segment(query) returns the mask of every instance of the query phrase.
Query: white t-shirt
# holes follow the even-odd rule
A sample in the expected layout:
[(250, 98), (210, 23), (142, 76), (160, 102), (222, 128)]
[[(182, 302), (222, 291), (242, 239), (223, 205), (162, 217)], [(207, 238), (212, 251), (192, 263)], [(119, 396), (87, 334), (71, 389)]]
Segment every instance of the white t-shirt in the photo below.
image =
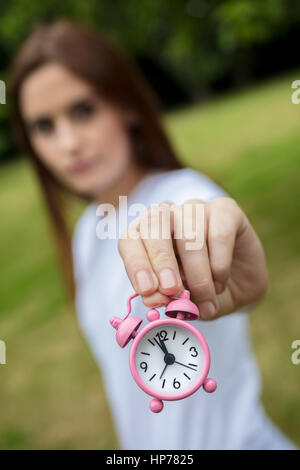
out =
[[(125, 317), (127, 310), (127, 298), (134, 293), (117, 247), (118, 237), (136, 217), (128, 217), (125, 226), (117, 219), (115, 239), (99, 239), (96, 234), (96, 226), (100, 219), (96, 214), (96, 204), (90, 204), (78, 220), (73, 239), (74, 266), (77, 290), (76, 301), (79, 323), (100, 368), (103, 377), (107, 395), (122, 449), (285, 449), (294, 448), (292, 444), (267, 417), (260, 402), (260, 377), (250, 344), (248, 328), (248, 315), (245, 311), (232, 314), (210, 322), (193, 321), (193, 325), (205, 336), (211, 352), (211, 367), (208, 376), (215, 379), (218, 385), (217, 390), (210, 395), (201, 388), (183, 401), (165, 401), (163, 412), (156, 414), (150, 411), (149, 404), (151, 398), (138, 387), (131, 374), (128, 363), (130, 343), (122, 350), (115, 340), (116, 332), (109, 322), (111, 316)], [(148, 207), (168, 200), (180, 205), (190, 199), (212, 200), (227, 194), (206, 176), (190, 168), (175, 170), (155, 170), (138, 184), (128, 198), (128, 206), (133, 203), (141, 203)], [(148, 309), (139, 297), (132, 299), (132, 315), (142, 317), (144, 325), (148, 323), (146, 316)], [(117, 216), (122, 214), (122, 207), (117, 210)], [(158, 309), (163, 317), (164, 306)]]

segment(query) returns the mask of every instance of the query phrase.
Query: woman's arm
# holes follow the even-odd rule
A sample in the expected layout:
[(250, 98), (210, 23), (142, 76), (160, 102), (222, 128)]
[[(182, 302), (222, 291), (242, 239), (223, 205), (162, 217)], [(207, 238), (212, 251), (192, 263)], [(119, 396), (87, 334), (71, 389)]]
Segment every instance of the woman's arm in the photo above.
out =
[(258, 237), (245, 214), (231, 197), (220, 197), (212, 201), (206, 202), (197, 199), (187, 201), (181, 206), (166, 201), (158, 206), (147, 209), (127, 230), (119, 239), (118, 249), (125, 265), (126, 271), (135, 291), (143, 297), (144, 304), (149, 308), (165, 305), (170, 301), (169, 295), (175, 295), (185, 288), (191, 291), (191, 300), (197, 304), (201, 319), (213, 319), (233, 312), (256, 303), (264, 296), (268, 287), (268, 275), (263, 248)]

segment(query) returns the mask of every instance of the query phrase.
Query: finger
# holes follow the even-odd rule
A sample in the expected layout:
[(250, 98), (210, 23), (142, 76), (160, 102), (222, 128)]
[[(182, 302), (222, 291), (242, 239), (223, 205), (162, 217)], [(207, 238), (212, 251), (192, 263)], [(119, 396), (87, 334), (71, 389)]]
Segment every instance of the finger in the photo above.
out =
[(230, 198), (223, 197), (211, 202), (207, 204), (208, 218), (208, 227), (207, 242), (211, 269), (217, 294), (221, 294), (225, 288), (230, 275), (231, 268), (236, 236), (240, 220), (240, 212), (236, 203)]
[(201, 249), (202, 250), (192, 252), (186, 251), (183, 247), (179, 248), (182, 263), (185, 274), (187, 286), (191, 293), (199, 309), (200, 317), (208, 319), (214, 316), (217, 312), (219, 308), (219, 305), (210, 268), (207, 247), (205, 243)]
[(154, 292), (156, 293), (146, 296), (142, 296), (142, 300), (145, 306), (151, 308), (158, 308), (167, 305), (172, 299), (169, 297), (160, 293), (159, 291)]
[(135, 291), (141, 296), (154, 294), (158, 287), (158, 280), (152, 268), (151, 264), (137, 228), (137, 224), (135, 223), (130, 225), (124, 234), (120, 238), (118, 244), (118, 251), (124, 263), (125, 269)]
[(143, 302), (147, 307), (153, 308), (165, 305), (170, 301), (170, 298), (162, 294), (157, 291), (159, 283), (153, 269), (144, 246), (138, 228), (138, 221), (134, 221), (120, 238), (118, 244), (118, 250), (123, 260), (126, 271), (130, 281), (135, 291), (142, 296)]
[(171, 295), (176, 293), (183, 288), (178, 265), (176, 257), (174, 252), (172, 236), (173, 216), (168, 205), (162, 204), (158, 206), (152, 206), (146, 213), (142, 214), (139, 227), (142, 239), (144, 245), (154, 272), (159, 282), (159, 292), (165, 295)]
[[(191, 241), (194, 245), (197, 240), (197, 235), (194, 231), (194, 239), (185, 231), (184, 231), (181, 238), (176, 239), (177, 248), (185, 275), (187, 285), (199, 309), (200, 316), (204, 318), (211, 318), (217, 313), (219, 306), (211, 272), (207, 246), (205, 241), (194, 249), (189, 249)], [(204, 216), (201, 229), (205, 235), (206, 226), (204, 226), (206, 222)], [(184, 225), (186, 222), (186, 218), (188, 215), (184, 214)], [(193, 225), (194, 220), (190, 220), (189, 226)]]

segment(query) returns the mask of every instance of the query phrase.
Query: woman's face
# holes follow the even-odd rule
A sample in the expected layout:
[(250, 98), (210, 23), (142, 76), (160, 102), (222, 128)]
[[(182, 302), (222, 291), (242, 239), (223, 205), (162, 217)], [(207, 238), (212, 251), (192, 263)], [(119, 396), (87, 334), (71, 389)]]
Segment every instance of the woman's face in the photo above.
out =
[(27, 128), (31, 144), (36, 154), (53, 175), (69, 188), (78, 194), (85, 195), (95, 198), (102, 192), (110, 188), (125, 175), (132, 160), (130, 143), (126, 129), (126, 115), (104, 101), (99, 96), (88, 83), (60, 64), (50, 63), (41, 67), (28, 76), (22, 85), (20, 97), (21, 112)]

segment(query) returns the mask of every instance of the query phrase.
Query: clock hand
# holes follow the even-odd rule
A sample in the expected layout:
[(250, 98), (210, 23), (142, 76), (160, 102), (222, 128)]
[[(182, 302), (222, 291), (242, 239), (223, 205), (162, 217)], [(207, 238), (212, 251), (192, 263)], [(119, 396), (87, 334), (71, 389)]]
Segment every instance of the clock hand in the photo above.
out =
[(169, 364), (166, 364), (159, 378), (160, 379), (161, 379), (168, 365)]
[(181, 363), (177, 361), (173, 361), (176, 363), (183, 366), (193, 370), (196, 371), (196, 369), (194, 369), (194, 368), (187, 365)]
[(160, 344), (161, 349), (163, 350), (165, 354), (169, 354), (169, 353), (164, 342), (165, 341), (162, 341), (158, 333), (158, 340)]
[(154, 340), (162, 351), (165, 352), (161, 344), (159, 343), (161, 342), (157, 342), (159, 341), (155, 338), (153, 338)]
[(158, 341), (156, 338), (153, 338), (156, 343), (164, 353), (165, 355), (169, 355), (169, 353), (163, 341), (158, 337)]

